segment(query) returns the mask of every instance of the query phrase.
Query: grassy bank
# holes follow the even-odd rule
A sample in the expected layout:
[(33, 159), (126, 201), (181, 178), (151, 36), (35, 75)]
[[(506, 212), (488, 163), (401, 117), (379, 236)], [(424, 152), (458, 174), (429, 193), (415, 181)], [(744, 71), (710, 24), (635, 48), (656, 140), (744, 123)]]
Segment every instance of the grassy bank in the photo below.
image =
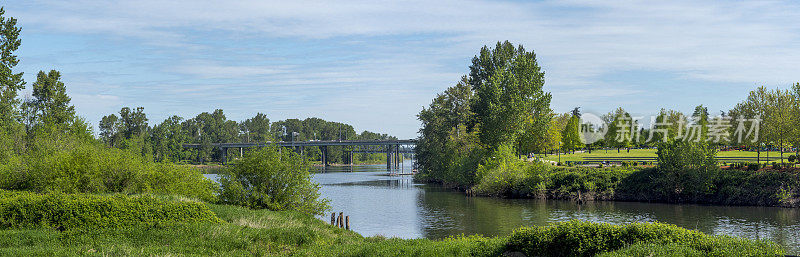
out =
[[(711, 236), (698, 232), (661, 224), (635, 224), (620, 226), (582, 222), (557, 223), (546, 227), (521, 228), (507, 237), (464, 236), (439, 240), (368, 237), (329, 225), (309, 215), (291, 211), (254, 210), (233, 206), (208, 204), (208, 209), (220, 220), (175, 220), (157, 226), (127, 223), (123, 226), (99, 227), (87, 222), (81, 229), (61, 231), (45, 223), (10, 226), (0, 229), (0, 255), (5, 256), (143, 256), (329, 256), (498, 256), (508, 253), (519, 252), (534, 256), (594, 256), (599, 253), (614, 256), (642, 256), (637, 253), (662, 253), (665, 247), (677, 249), (700, 256), (759, 256), (784, 253), (781, 248), (769, 242), (752, 241), (721, 236)], [(157, 201), (164, 205), (179, 205), (189, 200), (164, 197)], [(137, 197), (115, 196), (124, 202)], [(71, 206), (55, 204), (53, 210)], [(102, 198), (108, 196), (91, 196), (87, 198)], [(55, 199), (53, 203), (63, 202), (63, 199)], [(117, 206), (118, 202), (104, 206)]]
[[(560, 162), (575, 161), (583, 161), (586, 157), (605, 158), (638, 157), (649, 157), (653, 158), (657, 157), (656, 153), (657, 149), (631, 149), (629, 152), (622, 148), (619, 152), (615, 149), (606, 149), (602, 150), (594, 150), (590, 153), (586, 152), (582, 152), (562, 154), (558, 155), (552, 154), (545, 156), (544, 159), (558, 162), (560, 158)], [(750, 157), (754, 158), (758, 156), (758, 153), (754, 151), (744, 151), (735, 150), (731, 151), (721, 151), (717, 153), (717, 157)], [(772, 157), (780, 157), (782, 154), (778, 151), (764, 151), (760, 153), (761, 158)], [(788, 158), (788, 156), (794, 154), (793, 152), (784, 152), (784, 159)], [(761, 162), (771, 162), (777, 160), (764, 160)]]

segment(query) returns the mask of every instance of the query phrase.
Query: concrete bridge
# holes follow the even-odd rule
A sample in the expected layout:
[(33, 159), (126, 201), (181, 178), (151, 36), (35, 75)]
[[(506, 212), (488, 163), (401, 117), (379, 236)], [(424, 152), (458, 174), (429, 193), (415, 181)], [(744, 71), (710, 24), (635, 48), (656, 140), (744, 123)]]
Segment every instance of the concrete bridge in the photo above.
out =
[[(406, 153), (413, 153), (417, 143), (417, 139), (407, 139), (405, 140), (343, 140), (321, 141), (317, 140), (311, 141), (293, 141), (241, 143), (214, 143), (209, 146), (219, 149), (222, 154), (222, 161), (224, 165), (227, 161), (228, 149), (234, 149), (238, 148), (241, 156), (245, 148), (262, 147), (274, 144), (284, 147), (291, 148), (298, 152), (298, 149), (302, 155), (305, 147), (319, 147), (321, 151), (321, 159), (323, 166), (328, 166), (328, 146), (344, 146), (347, 152), (350, 152), (350, 163), (352, 163), (352, 153), (386, 153), (387, 169), (396, 168), (400, 166), (400, 155)], [(186, 148), (193, 148), (198, 149), (204, 147), (200, 144), (182, 144)]]

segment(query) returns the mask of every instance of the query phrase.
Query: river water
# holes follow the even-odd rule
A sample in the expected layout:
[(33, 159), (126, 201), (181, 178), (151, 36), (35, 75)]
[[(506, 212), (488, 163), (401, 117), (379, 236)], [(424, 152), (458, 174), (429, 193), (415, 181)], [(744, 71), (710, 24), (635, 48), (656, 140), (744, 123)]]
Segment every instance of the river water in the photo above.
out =
[[(796, 209), (769, 207), (749, 207), (665, 204), (629, 202), (590, 202), (580, 205), (567, 201), (524, 199), (506, 199), (482, 197), (467, 197), (463, 194), (436, 186), (414, 183), (411, 176), (389, 176), (385, 165), (364, 165), (366, 166), (318, 168), (312, 179), (321, 185), (322, 197), (330, 199), (333, 210), (350, 216), (351, 229), (365, 236), (383, 235), (387, 237), (439, 239), (460, 234), (472, 235), (501, 236), (507, 235), (520, 226), (545, 225), (549, 223), (576, 219), (619, 224), (634, 222), (658, 222), (674, 224), (689, 229), (694, 229), (711, 234), (721, 234), (756, 239), (769, 239), (786, 247), (791, 254), (800, 254), (800, 210)], [(401, 173), (410, 172), (410, 163), (406, 162)], [(330, 222), (330, 213), (318, 218)]]

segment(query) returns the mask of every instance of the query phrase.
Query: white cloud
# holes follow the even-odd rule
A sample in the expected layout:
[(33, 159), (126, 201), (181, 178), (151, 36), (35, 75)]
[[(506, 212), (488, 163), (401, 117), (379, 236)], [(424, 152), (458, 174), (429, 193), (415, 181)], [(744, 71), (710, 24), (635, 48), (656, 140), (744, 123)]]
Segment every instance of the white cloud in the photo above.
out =
[[(654, 71), (674, 74), (678, 79), (715, 82), (696, 87), (719, 87), (720, 83), (784, 85), (797, 80), (797, 68), (800, 63), (800, 18), (799, 3), (790, 1), (549, 1), (531, 2), (461, 1), (293, 1), (114, 1), (48, 1), (22, 2), (7, 6), (8, 15), (19, 17), (25, 33), (30, 26), (36, 31), (88, 35), (100, 35), (139, 41), (163, 52), (176, 53), (174, 63), (159, 64), (163, 72), (214, 80), (238, 79), (235, 84), (250, 86), (252, 95), (275, 94), (287, 90), (303, 91), (337, 88), (347, 92), (346, 98), (368, 105), (374, 101), (354, 97), (376, 97), (397, 88), (412, 88), (410, 98), (423, 98), (417, 101), (392, 103), (393, 108), (416, 108), (419, 103), (427, 103), (436, 92), (452, 84), (466, 71), (468, 60), (480, 46), (506, 39), (535, 50), (547, 74), (547, 89), (553, 91), (556, 102), (573, 101), (574, 92), (635, 98), (643, 92), (601, 81), (601, 77), (621, 71)], [(232, 52), (246, 57), (252, 49), (236, 50), (237, 45), (247, 42), (255, 45), (271, 40), (295, 41), (300, 45), (309, 42), (348, 42), (358, 52), (349, 60), (330, 59), (336, 52), (299, 55), (299, 61), (281, 63), (281, 52), (257, 53), (266, 58), (276, 58), (267, 63), (249, 61), (237, 63), (235, 58), (211, 54), (215, 51)], [(223, 98), (230, 87), (207, 85), (175, 85), (165, 92), (189, 92)], [(229, 41), (228, 45), (207, 45), (208, 36)], [(244, 88), (235, 86), (233, 92), (248, 91)], [(281, 102), (289, 104), (294, 102), (284, 98)]]

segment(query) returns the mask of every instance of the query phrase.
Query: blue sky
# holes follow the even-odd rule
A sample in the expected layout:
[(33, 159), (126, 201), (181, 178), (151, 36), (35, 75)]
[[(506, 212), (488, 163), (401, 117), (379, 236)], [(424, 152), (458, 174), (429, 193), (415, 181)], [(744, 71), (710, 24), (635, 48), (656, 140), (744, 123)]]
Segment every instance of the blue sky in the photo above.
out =
[(420, 125), (415, 116), (437, 94), (458, 81), (481, 46), (507, 40), (535, 51), (546, 74), (546, 90), (553, 93), (552, 109), (563, 113), (578, 105), (586, 112), (605, 113), (620, 106), (637, 116), (655, 113), (662, 107), (687, 112), (702, 103), (714, 113), (731, 108), (756, 86), (785, 88), (800, 80), (800, 3), (791, 1), (534, 1), (343, 1), (339, 2), (295, 1), (151, 1), (3, 1), (7, 16), (16, 17), (23, 29), (19, 68), (30, 86), (37, 70), (60, 70), (79, 114), (95, 125), (102, 116), (117, 112), (122, 106), (143, 106), (152, 125), (172, 115), (192, 117), (201, 112), (223, 109), (230, 120), (244, 120), (262, 111), (273, 120), (314, 117), (353, 124), (356, 129), (388, 133), (404, 138), (414, 138)]

